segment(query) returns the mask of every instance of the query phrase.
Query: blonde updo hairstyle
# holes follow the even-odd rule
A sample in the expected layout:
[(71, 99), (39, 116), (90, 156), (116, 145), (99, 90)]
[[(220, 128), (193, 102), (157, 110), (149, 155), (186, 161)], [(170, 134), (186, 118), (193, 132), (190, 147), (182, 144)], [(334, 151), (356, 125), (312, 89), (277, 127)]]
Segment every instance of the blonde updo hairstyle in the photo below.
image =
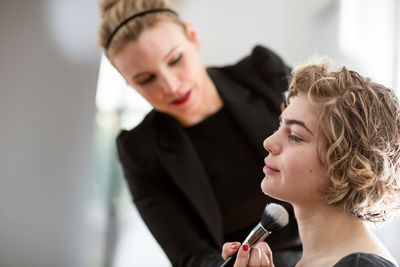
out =
[(98, 42), (109, 58), (112, 58), (121, 46), (128, 42), (137, 40), (142, 32), (154, 26), (158, 23), (164, 21), (171, 21), (181, 26), (186, 34), (186, 25), (175, 14), (168, 12), (159, 12), (147, 14), (143, 16), (137, 17), (131, 20), (121, 28), (118, 31), (113, 38), (108, 48), (106, 47), (108, 39), (116, 27), (129, 17), (140, 12), (155, 9), (172, 9), (165, 0), (102, 0), (100, 3), (100, 10), (102, 21), (98, 30)]
[(339, 206), (345, 211), (364, 220), (374, 222), (382, 222), (388, 219), (400, 206), (399, 172), (400, 162), (400, 113), (399, 102), (393, 91), (362, 76), (356, 72), (343, 67), (337, 71), (332, 71), (332, 66), (328, 61), (302, 66), (293, 73), (287, 101), (299, 94), (307, 96), (317, 117), (317, 140), (325, 140), (317, 142), (318, 151), (326, 151), (320, 158), (327, 168), (330, 179), (330, 185), (324, 193), (328, 204)]

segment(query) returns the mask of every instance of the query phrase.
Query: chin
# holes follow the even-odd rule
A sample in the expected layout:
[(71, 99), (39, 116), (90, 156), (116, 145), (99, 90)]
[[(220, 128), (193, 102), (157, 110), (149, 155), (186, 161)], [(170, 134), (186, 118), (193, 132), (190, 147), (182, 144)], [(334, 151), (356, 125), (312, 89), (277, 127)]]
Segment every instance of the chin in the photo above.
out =
[(272, 197), (276, 199), (282, 200), (279, 194), (279, 191), (273, 190), (278, 188), (279, 187), (267, 181), (270, 181), (270, 177), (269, 179), (266, 175), (262, 181), (260, 186), (263, 193), (268, 196)]
[(266, 195), (270, 195), (270, 193), (268, 189), (269, 186), (268, 183), (267, 179), (269, 178), (265, 177), (264, 177), (260, 185), (262, 192)]

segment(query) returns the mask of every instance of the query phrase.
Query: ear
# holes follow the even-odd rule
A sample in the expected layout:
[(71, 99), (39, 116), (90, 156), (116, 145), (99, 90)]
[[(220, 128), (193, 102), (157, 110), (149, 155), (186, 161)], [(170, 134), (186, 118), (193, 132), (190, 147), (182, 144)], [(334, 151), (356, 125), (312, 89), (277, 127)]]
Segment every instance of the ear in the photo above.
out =
[(196, 45), (197, 49), (199, 49), (200, 43), (197, 33), (194, 28), (191, 22), (186, 21), (185, 24), (186, 28), (186, 32), (188, 39)]

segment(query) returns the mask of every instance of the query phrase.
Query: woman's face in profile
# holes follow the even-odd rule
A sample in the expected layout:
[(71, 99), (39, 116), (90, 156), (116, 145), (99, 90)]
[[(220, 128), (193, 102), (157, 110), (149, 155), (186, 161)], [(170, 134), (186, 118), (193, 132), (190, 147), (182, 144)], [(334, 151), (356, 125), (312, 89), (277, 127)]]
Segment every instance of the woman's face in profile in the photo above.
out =
[(265, 166), (263, 170), (265, 176), (261, 184), (263, 192), (273, 197), (287, 201), (293, 204), (303, 202), (301, 203), (313, 202), (317, 199), (322, 199), (321, 191), (327, 187), (329, 181), (326, 166), (321, 162), (317, 152), (316, 127), (316, 117), (311, 108), (307, 97), (298, 94), (281, 115), (281, 124), (278, 130), (264, 141), (264, 147), (270, 153), (265, 160)]
[(115, 66), (126, 80), (128, 84), (138, 91), (156, 110), (167, 113), (178, 119), (182, 117), (195, 116), (201, 105), (205, 100), (205, 93), (203, 89), (206, 71), (201, 61), (199, 53), (199, 45), (196, 34), (190, 24), (187, 25), (188, 29), (186, 34), (181, 26), (175, 23), (167, 21), (163, 21), (151, 28), (146, 30), (140, 35), (138, 40), (127, 43), (120, 49), (112, 59)]

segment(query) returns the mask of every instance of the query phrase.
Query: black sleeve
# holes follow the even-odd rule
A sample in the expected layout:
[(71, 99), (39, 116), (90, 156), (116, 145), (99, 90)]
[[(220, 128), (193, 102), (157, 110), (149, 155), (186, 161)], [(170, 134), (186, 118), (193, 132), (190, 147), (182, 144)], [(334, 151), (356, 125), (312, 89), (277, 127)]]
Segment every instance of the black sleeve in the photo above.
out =
[(140, 214), (147, 226), (170, 260), (173, 266), (218, 266), (223, 262), (220, 254), (221, 248), (216, 247), (210, 239), (210, 237), (197, 215), (186, 199), (171, 181), (153, 153), (142, 153), (150, 156), (145, 157), (139, 154), (137, 148), (143, 144), (133, 144), (126, 141), (126, 137), (130, 133), (122, 131), (117, 140), (117, 147), (119, 156), (129, 188), (133, 197), (134, 202)]

